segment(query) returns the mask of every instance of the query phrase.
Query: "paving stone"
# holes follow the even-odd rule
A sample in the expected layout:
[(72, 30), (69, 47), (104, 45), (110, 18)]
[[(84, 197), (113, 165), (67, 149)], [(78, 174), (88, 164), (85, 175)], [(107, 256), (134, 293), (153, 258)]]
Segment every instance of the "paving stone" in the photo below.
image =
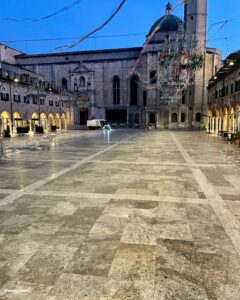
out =
[[(12, 153), (11, 159), (0, 163), (0, 299), (20, 299), (49, 300), (58, 299), (121, 300), (125, 299), (140, 300), (158, 300), (215, 299), (230, 300), (239, 298), (240, 276), (240, 252), (239, 239), (240, 233), (239, 186), (240, 170), (222, 154), (221, 149), (235, 146), (222, 144), (221, 140), (211, 141), (210, 137), (202, 132), (119, 130), (111, 132), (109, 142), (102, 136), (102, 132), (77, 132), (67, 137), (60, 137), (55, 141), (55, 146), (47, 151)], [(31, 289), (31, 293), (7, 295), (4, 290), (11, 289)]]

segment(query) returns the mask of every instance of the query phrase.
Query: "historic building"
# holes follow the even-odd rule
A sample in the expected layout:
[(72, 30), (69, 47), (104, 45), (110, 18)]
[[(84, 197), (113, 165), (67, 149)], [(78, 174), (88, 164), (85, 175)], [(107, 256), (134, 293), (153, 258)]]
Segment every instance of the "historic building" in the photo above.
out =
[(235, 133), (236, 131), (240, 131), (240, 51), (238, 51), (229, 55), (224, 62), (223, 66), (219, 69), (209, 81), (208, 90), (208, 103), (209, 107), (208, 116), (208, 121), (206, 125), (206, 129), (211, 133), (217, 133), (221, 131), (231, 133)]
[(65, 129), (67, 125), (64, 101), (67, 97), (61, 93), (61, 89), (55, 85), (45, 81), (44, 77), (38, 73), (33, 72), (21, 67), (16, 64), (15, 56), (23, 53), (21, 53), (4, 45), (0, 45), (0, 52), (1, 56), (0, 65), (0, 135), (5, 136), (12, 136), (17, 133), (30, 133), (36, 131), (40, 126), (44, 131), (48, 131), (52, 129)]
[[(203, 127), (204, 120), (203, 115), (207, 115), (207, 81), (212, 77), (219, 65), (220, 55), (218, 51), (206, 48), (207, 0), (192, 0), (185, 3), (184, 21), (172, 14), (172, 7), (169, 2), (166, 6), (166, 15), (162, 17), (153, 24), (147, 37), (152, 36), (150, 42), (144, 46), (144, 52), (142, 47), (104, 50), (70, 52), (64, 53), (38, 54), (29, 55), (17, 52), (14, 56), (15, 63), (30, 72), (41, 74), (47, 82), (60, 87), (70, 101), (67, 110), (68, 124), (77, 128), (82, 125), (86, 125), (88, 119), (98, 118), (105, 119), (113, 123), (138, 124), (154, 123), (163, 128), (187, 128), (193, 124), (197, 127)], [(194, 72), (190, 81), (180, 99), (171, 103), (162, 102), (163, 94), (160, 85), (162, 74), (161, 69), (156, 70), (156, 61), (163, 55), (167, 53), (171, 54), (177, 51), (179, 43), (184, 40), (185, 47), (202, 56), (203, 65)], [(130, 73), (141, 54), (141, 61), (134, 73)]]

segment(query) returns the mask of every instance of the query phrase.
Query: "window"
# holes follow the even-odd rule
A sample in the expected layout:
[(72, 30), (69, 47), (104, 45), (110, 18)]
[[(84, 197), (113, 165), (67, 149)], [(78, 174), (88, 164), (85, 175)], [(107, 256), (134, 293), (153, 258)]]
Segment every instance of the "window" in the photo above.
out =
[(40, 99), (40, 105), (45, 105), (45, 99)]
[(174, 113), (173, 112), (172, 117), (171, 119), (172, 123), (177, 123), (178, 122), (178, 118), (176, 113)]
[(186, 96), (186, 92), (185, 89), (182, 93), (182, 104), (185, 105), (186, 103), (186, 99), (185, 94)]
[(1, 93), (1, 100), (4, 101), (9, 101), (9, 94), (7, 93)]
[(239, 86), (238, 81), (235, 81), (235, 92), (237, 92), (239, 90)]
[(55, 106), (58, 107), (59, 107), (59, 101), (55, 101)]
[(21, 101), (20, 96), (21, 95), (18, 95), (14, 94), (13, 99), (14, 102), (19, 103), (20, 103), (20, 99)]
[(137, 105), (138, 103), (138, 77), (137, 75), (133, 75), (130, 80), (130, 104), (133, 105)]
[(120, 78), (118, 76), (114, 76), (113, 81), (113, 102), (116, 106), (116, 104), (120, 104)]
[(37, 97), (38, 96), (33, 96), (33, 104), (37, 105), (38, 104)]
[(197, 112), (199, 113), (196, 113), (196, 122), (201, 122), (201, 113)]
[(74, 83), (74, 90), (75, 92), (78, 91), (78, 87), (77, 83)]
[(49, 106), (53, 106), (53, 101), (51, 100), (49, 100)]
[(150, 83), (152, 84), (156, 84), (157, 80), (157, 72), (154, 70), (150, 72)]
[(80, 78), (80, 86), (85, 86), (85, 79), (82, 75)]
[(184, 123), (185, 121), (185, 114), (183, 112), (181, 115), (181, 122)]
[(143, 92), (143, 106), (147, 106), (147, 92), (145, 89)]
[(64, 91), (68, 91), (68, 83), (66, 78), (63, 78), (62, 81), (62, 90)]

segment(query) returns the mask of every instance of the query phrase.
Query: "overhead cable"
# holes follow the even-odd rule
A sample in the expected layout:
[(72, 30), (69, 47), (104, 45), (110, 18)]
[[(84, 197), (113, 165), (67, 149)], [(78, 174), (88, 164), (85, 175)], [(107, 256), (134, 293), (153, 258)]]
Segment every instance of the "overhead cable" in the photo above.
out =
[(69, 4), (58, 10), (48, 15), (44, 16), (40, 18), (28, 18), (18, 19), (10, 17), (8, 18), (4, 18), (4, 20), (16, 22), (26, 21), (30, 21), (33, 22), (33, 23), (42, 21), (48, 19), (66, 11), (69, 10), (84, 0), (75, 0), (75, 1), (70, 4)]
[(94, 34), (99, 31), (109, 23), (117, 14), (121, 9), (125, 3), (126, 1), (127, 0), (122, 0), (120, 4), (110, 17), (101, 25), (92, 31), (88, 34), (83, 37), (77, 42), (69, 45), (63, 46), (58, 47), (54, 48), (54, 50), (67, 49), (73, 48), (74, 47), (81, 43), (88, 38)]

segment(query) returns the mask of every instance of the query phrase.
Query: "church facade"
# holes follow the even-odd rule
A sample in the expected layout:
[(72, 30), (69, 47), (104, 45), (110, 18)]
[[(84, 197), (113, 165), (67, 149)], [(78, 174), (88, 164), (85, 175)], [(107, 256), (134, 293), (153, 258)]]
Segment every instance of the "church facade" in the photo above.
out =
[[(86, 125), (87, 119), (104, 119), (115, 124), (127, 124), (131, 125), (153, 123), (162, 128), (189, 128), (190, 126), (203, 127), (204, 121), (204, 115), (207, 115), (207, 83), (219, 67), (221, 56), (217, 50), (206, 48), (207, 0), (192, 0), (185, 3), (185, 12), (184, 21), (173, 15), (170, 3), (166, 5), (166, 14), (154, 23), (147, 38), (155, 33), (142, 52), (143, 47), (116, 49), (30, 55), (22, 54), (15, 56), (16, 63), (28, 70), (43, 75), (46, 81), (60, 87), (63, 95), (68, 98), (69, 103), (66, 107), (69, 125), (76, 128)], [(155, 70), (155, 63), (162, 54), (176, 51), (172, 46), (179, 39), (187, 40), (192, 47), (204, 57), (202, 67), (195, 71), (190, 81), (180, 99), (172, 103), (161, 102), (162, 92), (159, 86), (161, 70)], [(141, 62), (135, 70), (136, 72), (130, 73), (141, 54)]]

